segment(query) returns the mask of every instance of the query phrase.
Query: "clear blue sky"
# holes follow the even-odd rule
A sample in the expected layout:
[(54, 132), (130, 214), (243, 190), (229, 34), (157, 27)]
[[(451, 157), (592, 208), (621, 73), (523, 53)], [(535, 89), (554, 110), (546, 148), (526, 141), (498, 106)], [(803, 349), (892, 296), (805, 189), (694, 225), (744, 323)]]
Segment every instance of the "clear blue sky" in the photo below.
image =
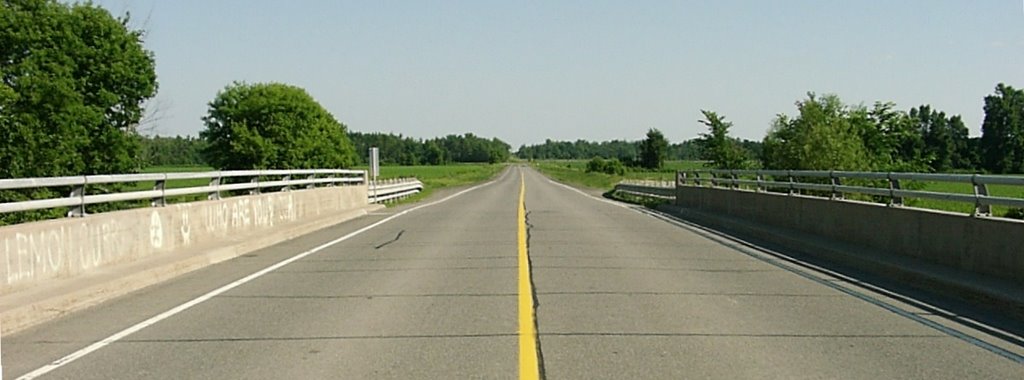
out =
[(576, 140), (641, 139), (648, 128), (659, 128), (673, 142), (701, 134), (700, 109), (716, 110), (735, 123), (735, 136), (761, 140), (777, 113), (795, 113), (794, 103), (809, 91), (838, 94), (848, 103), (896, 102), (901, 110), (927, 103), (950, 114), (962, 114), (975, 136), (981, 132), (982, 100), (1000, 81), (1016, 87), (1024, 86), (1024, 5), (1021, 0), (836, 1), (824, 0), (708, 1), (419, 1), (105, 0), (96, 2), (116, 14), (132, 11), (134, 27), (148, 30), (146, 45), (156, 55), (160, 92), (152, 103), (162, 115), (153, 125), (158, 135), (198, 134), (207, 103), (231, 81), (292, 83), (306, 89), (334, 116), (354, 130), (392, 132), (420, 138), (467, 132), (504, 139), (515, 147), (547, 139)]

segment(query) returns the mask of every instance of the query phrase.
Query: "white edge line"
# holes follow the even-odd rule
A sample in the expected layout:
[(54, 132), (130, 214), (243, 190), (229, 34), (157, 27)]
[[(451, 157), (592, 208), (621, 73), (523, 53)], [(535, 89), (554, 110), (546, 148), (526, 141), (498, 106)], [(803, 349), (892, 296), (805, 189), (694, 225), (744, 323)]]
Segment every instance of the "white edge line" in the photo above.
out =
[(442, 199), (405, 210), (336, 239), (311, 249), (221, 287), (123, 330), (66, 356), (20, 377), (16, 380), (30, 380), (46, 374), (135, 333), (228, 291), (296, 261), (351, 238), (408, 213), (444, 202), (469, 192), (493, 184), (505, 176), (501, 178), (463, 190)]
[(548, 181), (553, 184), (564, 188), (580, 194), (593, 200), (624, 208), (631, 209), (628, 205), (621, 203), (612, 201), (594, 196), (578, 189), (562, 183), (553, 180), (549, 178)]

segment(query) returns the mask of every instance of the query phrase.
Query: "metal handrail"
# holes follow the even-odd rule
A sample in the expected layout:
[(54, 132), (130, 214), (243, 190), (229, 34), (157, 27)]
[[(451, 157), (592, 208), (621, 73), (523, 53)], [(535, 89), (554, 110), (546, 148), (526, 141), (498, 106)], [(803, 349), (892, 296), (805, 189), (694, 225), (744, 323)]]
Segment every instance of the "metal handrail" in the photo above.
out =
[[(1001, 206), (1024, 208), (1024, 199), (989, 195), (988, 185), (1024, 186), (1024, 176), (1007, 176), (971, 174), (833, 171), (778, 170), (691, 170), (677, 172), (677, 186), (699, 186), (726, 187), (737, 190), (750, 186), (756, 191), (765, 191), (769, 189), (788, 189), (791, 195), (798, 190), (805, 190), (830, 193), (832, 199), (842, 199), (845, 194), (857, 194), (886, 197), (891, 205), (901, 205), (904, 198), (915, 198), (959, 202), (973, 204), (975, 208), (971, 215), (991, 215), (991, 206)], [(902, 189), (902, 181), (919, 181), (965, 183), (974, 186), (973, 194), (939, 192)], [(843, 181), (851, 179), (886, 181), (888, 188), (878, 187), (844, 185)], [(803, 182), (807, 178), (818, 178), (827, 179), (829, 183), (815, 183)], [(740, 178), (753, 176), (756, 180)]]
[[(71, 196), (65, 197), (0, 203), (0, 213), (6, 213), (66, 207), (73, 208), (68, 216), (84, 216), (86, 205), (125, 201), (150, 200), (153, 206), (165, 206), (167, 198), (187, 195), (206, 194), (208, 199), (219, 199), (222, 192), (244, 190), (248, 190), (254, 194), (263, 189), (272, 188), (284, 191), (300, 187), (313, 187), (317, 185), (346, 185), (366, 183), (366, 172), (362, 170), (318, 169), (298, 169), (294, 170), (253, 170), (128, 174), (74, 176), (34, 178), (0, 179), (0, 190), (13, 190), (39, 188), (72, 187)], [(155, 182), (153, 190), (143, 190), (91, 195), (86, 193), (86, 188), (91, 185), (104, 184), (131, 183), (138, 182)], [(176, 188), (166, 188), (167, 181), (184, 180), (190, 179), (210, 179), (208, 185)], [(248, 178), (250, 181), (235, 183), (223, 183), (226, 178)], [(276, 177), (272, 180), (260, 180), (268, 177)]]

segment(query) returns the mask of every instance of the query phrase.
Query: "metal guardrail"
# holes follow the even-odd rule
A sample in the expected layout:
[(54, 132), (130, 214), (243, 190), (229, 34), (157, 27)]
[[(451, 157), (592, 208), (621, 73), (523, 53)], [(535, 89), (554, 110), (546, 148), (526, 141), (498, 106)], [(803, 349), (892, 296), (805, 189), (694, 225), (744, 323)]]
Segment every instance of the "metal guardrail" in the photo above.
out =
[[(988, 185), (1000, 185), (1021, 186), (1024, 191), (1024, 176), (1004, 176), (973, 174), (943, 174), (888, 172), (819, 171), (786, 170), (698, 170), (677, 172), (677, 186), (700, 186), (723, 187), (734, 189), (751, 189), (758, 192), (767, 191), (784, 191), (791, 195), (796, 194), (801, 190), (828, 194), (830, 199), (844, 199), (846, 194), (858, 194), (882, 197), (887, 199), (889, 204), (894, 206), (903, 205), (904, 198), (915, 198), (968, 203), (974, 205), (973, 216), (991, 215), (991, 206), (1004, 206), (1024, 209), (1024, 199), (994, 196), (990, 195)], [(973, 194), (947, 193), (904, 189), (905, 181), (949, 182), (970, 184), (973, 188)], [(852, 186), (843, 184), (850, 180), (871, 180), (884, 182), (887, 187)], [(821, 183), (811, 182), (807, 179), (820, 179)]]
[[(0, 203), (0, 213), (6, 213), (64, 207), (72, 207), (67, 216), (85, 216), (87, 205), (112, 202), (142, 200), (150, 200), (153, 207), (166, 206), (168, 197), (201, 194), (206, 194), (208, 199), (220, 199), (223, 192), (248, 190), (249, 194), (259, 194), (262, 189), (274, 188), (278, 191), (288, 191), (299, 187), (312, 188), (318, 185), (350, 185), (366, 183), (366, 172), (361, 170), (309, 169), (305, 170), (260, 170), (135, 174), (6, 179), (0, 179), (0, 190), (13, 190), (38, 188), (71, 187), (70, 196), (66, 197)], [(87, 188), (91, 185), (154, 182), (153, 190), (132, 191), (106, 194), (87, 194)], [(166, 188), (167, 181), (209, 179), (208, 185), (176, 188)], [(236, 182), (224, 180), (231, 178), (248, 179)]]
[(650, 197), (664, 199), (675, 199), (675, 186), (674, 182), (664, 181), (627, 180), (616, 185), (614, 191), (628, 194), (638, 196)]
[(423, 190), (424, 186), (420, 180), (414, 179), (403, 179), (381, 180), (370, 183), (368, 190), (371, 203), (385, 202), (404, 198), (412, 195), (418, 193)]
[[(634, 195), (666, 199), (675, 199), (675, 186), (705, 186), (737, 189), (750, 189), (757, 192), (768, 191), (783, 191), (791, 195), (804, 191), (804, 195), (821, 196), (826, 193), (830, 199), (845, 199), (847, 194), (856, 194), (883, 197), (893, 206), (903, 205), (904, 198), (916, 198), (966, 203), (974, 205), (973, 216), (991, 215), (991, 206), (1024, 208), (1024, 199), (990, 195), (989, 185), (1020, 186), (1024, 194), (1024, 176), (1004, 176), (973, 174), (944, 174), (889, 172), (817, 171), (779, 170), (697, 170), (678, 172), (676, 182), (627, 180), (615, 185), (615, 191)], [(970, 184), (974, 190), (972, 194), (939, 192), (904, 189), (906, 181), (948, 182)], [(884, 182), (886, 187), (876, 187), (843, 185), (850, 180), (870, 180)], [(808, 182), (808, 179), (821, 179), (821, 183)]]

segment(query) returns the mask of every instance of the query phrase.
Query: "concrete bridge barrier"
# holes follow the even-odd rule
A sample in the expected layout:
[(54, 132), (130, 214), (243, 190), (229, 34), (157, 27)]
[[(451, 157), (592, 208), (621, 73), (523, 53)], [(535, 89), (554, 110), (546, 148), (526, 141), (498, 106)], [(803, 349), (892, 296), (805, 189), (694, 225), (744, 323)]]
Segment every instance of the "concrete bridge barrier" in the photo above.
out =
[(78, 218), (67, 218), (0, 227), (0, 320), (5, 332), (11, 332), (187, 272), (363, 215), (382, 206), (369, 204), (367, 185), (363, 184), (296, 190), (96, 214)]

